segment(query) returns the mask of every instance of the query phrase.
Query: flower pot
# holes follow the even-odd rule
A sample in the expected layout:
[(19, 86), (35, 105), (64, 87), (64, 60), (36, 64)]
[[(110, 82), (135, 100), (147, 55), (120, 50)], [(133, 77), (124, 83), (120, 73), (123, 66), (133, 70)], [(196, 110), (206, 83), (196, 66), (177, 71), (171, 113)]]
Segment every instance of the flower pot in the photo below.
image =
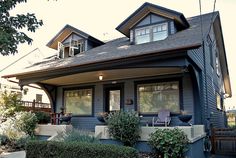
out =
[(105, 121), (104, 117), (99, 115), (100, 116), (97, 116), (98, 121), (102, 122), (100, 123), (105, 123)]
[(182, 120), (182, 123), (180, 123), (180, 126), (190, 126), (192, 125), (188, 122), (192, 119), (192, 115), (179, 115), (178, 117), (181, 122)]

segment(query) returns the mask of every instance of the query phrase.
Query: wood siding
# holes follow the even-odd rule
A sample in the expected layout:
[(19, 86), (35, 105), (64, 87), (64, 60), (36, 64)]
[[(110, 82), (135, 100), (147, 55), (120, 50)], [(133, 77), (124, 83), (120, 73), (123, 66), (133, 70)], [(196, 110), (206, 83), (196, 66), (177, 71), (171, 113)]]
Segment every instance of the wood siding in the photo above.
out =
[[(218, 76), (216, 70), (215, 65), (211, 66), (211, 57), (208, 42), (207, 44), (206, 39), (204, 43), (204, 48), (202, 47), (198, 49), (190, 50), (188, 51), (188, 55), (197, 66), (200, 70), (200, 82), (201, 80), (200, 94), (202, 101), (201, 103), (203, 108), (203, 113), (202, 111), (204, 122), (202, 123), (206, 123), (206, 119), (210, 117), (210, 121), (214, 127), (216, 127), (220, 128), (225, 127), (226, 118), (225, 116), (225, 112), (222, 110), (217, 108), (216, 94), (218, 93), (222, 96), (220, 97), (223, 98), (223, 80), (221, 75)], [(214, 47), (212, 52), (213, 54), (213, 59), (214, 61), (216, 57), (215, 55), (217, 48), (218, 47)], [(212, 30), (211, 33), (211, 37), (215, 37), (215, 36)], [(205, 53), (205, 64), (204, 61), (204, 54), (202, 53)], [(205, 66), (206, 70), (203, 70)], [(206, 71), (206, 76), (205, 74)]]
[[(75, 86), (94, 86), (94, 92), (95, 90), (94, 97), (94, 116), (90, 117), (73, 117), (72, 120), (72, 125), (77, 128), (82, 129), (91, 130), (89, 131), (94, 131), (95, 125), (100, 123), (99, 122), (96, 117), (97, 113), (104, 111), (103, 102), (103, 85), (105, 84), (109, 84), (112, 82), (103, 82), (99, 83), (78, 85)], [(182, 78), (181, 81), (183, 85), (182, 86), (183, 98), (182, 105), (181, 105), (183, 109), (194, 115), (193, 95), (192, 90), (192, 85), (191, 80), (189, 74), (178, 74), (180, 75), (171, 76), (165, 75), (167, 76), (161, 76), (151, 77), (145, 78), (145, 79), (146, 80), (161, 79), (167, 79), (179, 77)], [(129, 99), (135, 100), (135, 92), (136, 94), (135, 87), (135, 82), (138, 81), (144, 81), (144, 77), (140, 79), (138, 78), (137, 79), (121, 80), (117, 82), (119, 83), (124, 83), (124, 100)], [(68, 88), (70, 86), (65, 86), (63, 87), (59, 87), (57, 93), (58, 91), (57, 108), (57, 112), (59, 112), (60, 108), (63, 104), (63, 90), (64, 88)], [(176, 116), (172, 116), (171, 126), (172, 125), (177, 125), (180, 123), (178, 117)], [(133, 105), (124, 105), (124, 109), (127, 110), (134, 110), (135, 108), (135, 104), (131, 104)], [(144, 118), (150, 120), (153, 118), (151, 117), (146, 117)], [(192, 123), (194, 123), (194, 116), (191, 122)]]

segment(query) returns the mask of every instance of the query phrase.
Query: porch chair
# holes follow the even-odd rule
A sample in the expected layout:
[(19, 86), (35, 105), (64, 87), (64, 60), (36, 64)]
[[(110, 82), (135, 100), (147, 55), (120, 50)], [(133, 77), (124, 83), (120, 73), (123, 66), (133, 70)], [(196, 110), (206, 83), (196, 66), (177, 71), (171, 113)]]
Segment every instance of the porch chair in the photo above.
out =
[(170, 123), (171, 119), (170, 115), (170, 111), (166, 109), (163, 109), (158, 112), (158, 116), (157, 117), (153, 117), (152, 122), (152, 126), (159, 126), (157, 125), (162, 126), (164, 125), (166, 128)]

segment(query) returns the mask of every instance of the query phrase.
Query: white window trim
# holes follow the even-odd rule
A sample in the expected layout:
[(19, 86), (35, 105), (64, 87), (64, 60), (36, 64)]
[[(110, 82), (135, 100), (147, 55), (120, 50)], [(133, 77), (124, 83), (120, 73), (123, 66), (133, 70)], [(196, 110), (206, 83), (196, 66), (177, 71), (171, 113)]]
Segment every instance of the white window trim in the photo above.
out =
[[(153, 28), (156, 27), (160, 26), (161, 24), (161, 26), (165, 24), (166, 26), (166, 31), (165, 29), (166, 33), (167, 36), (166, 37), (165, 40), (167, 37), (168, 37), (169, 33), (169, 29), (168, 22), (164, 22), (162, 23), (156, 24), (148, 26), (141, 27), (134, 29), (133, 37), (131, 38), (134, 38), (134, 41), (136, 45), (137, 43), (136, 37), (139, 36), (143, 36), (141, 35), (137, 35), (136, 32), (141, 30), (145, 30), (146, 31), (146, 29), (149, 29), (149, 34), (148, 32), (149, 36), (149, 42), (153, 42), (154, 41), (153, 38), (153, 34), (157, 32), (153, 32)], [(159, 40), (155, 40), (158, 41), (164, 40), (165, 39), (163, 39)], [(159, 32), (164, 32), (164, 31), (156, 31)], [(147, 35), (146, 32), (145, 33), (144, 35)], [(144, 43), (139, 43), (142, 44)], [(146, 43), (148, 43), (147, 41)]]

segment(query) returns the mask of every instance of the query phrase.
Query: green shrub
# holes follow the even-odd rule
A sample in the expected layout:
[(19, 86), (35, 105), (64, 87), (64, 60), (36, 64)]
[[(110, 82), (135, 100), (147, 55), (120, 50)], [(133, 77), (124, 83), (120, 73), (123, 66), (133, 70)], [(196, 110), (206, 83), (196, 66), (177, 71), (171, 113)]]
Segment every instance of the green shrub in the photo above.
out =
[(0, 135), (0, 146), (3, 146), (7, 144), (9, 140), (7, 136), (5, 135)]
[(186, 134), (181, 130), (177, 128), (171, 129), (159, 129), (157, 128), (155, 132), (151, 134), (149, 139), (148, 142), (157, 152), (157, 154), (165, 155), (164, 156), (164, 158), (182, 158), (185, 151), (186, 153), (188, 146), (188, 139)]
[(49, 114), (44, 112), (35, 112), (36, 118), (37, 116), (38, 124), (46, 124), (50, 123), (50, 120), (51, 118)]
[(99, 143), (99, 140), (91, 134), (89, 132), (85, 131), (78, 130), (76, 129), (72, 129), (74, 130), (70, 130), (63, 132), (58, 133), (58, 135), (52, 140), (59, 141), (71, 142), (76, 141), (80, 142), (95, 143)]
[(16, 120), (15, 125), (16, 123), (16, 128), (20, 130), (21, 131), (22, 131), (31, 136), (35, 135), (34, 134), (34, 131), (36, 127), (38, 121), (37, 118), (34, 113), (28, 112), (17, 112), (15, 115)]
[(24, 110), (22, 109), (24, 108), (20, 105), (22, 105), (20, 101), (21, 101), (21, 95), (20, 95), (16, 93), (9, 93), (6, 91), (4, 91), (0, 96), (0, 123), (5, 121), (7, 117), (10, 117), (14, 115), (16, 111), (17, 112)]
[(116, 112), (109, 114), (107, 122), (108, 126), (108, 131), (111, 136), (120, 141), (126, 146), (134, 146), (140, 137), (140, 127), (139, 125), (140, 119), (137, 114), (138, 113), (133, 112), (129, 112), (119, 111), (120, 112)]
[(73, 142), (56, 142), (50, 141), (52, 142), (42, 141), (32, 141), (28, 143), (27, 142), (26, 151), (26, 157), (29, 158), (77, 158), (75, 157), (84, 158), (134, 158), (138, 158), (138, 152), (134, 148), (119, 146), (114, 145), (96, 144), (91, 143)]

